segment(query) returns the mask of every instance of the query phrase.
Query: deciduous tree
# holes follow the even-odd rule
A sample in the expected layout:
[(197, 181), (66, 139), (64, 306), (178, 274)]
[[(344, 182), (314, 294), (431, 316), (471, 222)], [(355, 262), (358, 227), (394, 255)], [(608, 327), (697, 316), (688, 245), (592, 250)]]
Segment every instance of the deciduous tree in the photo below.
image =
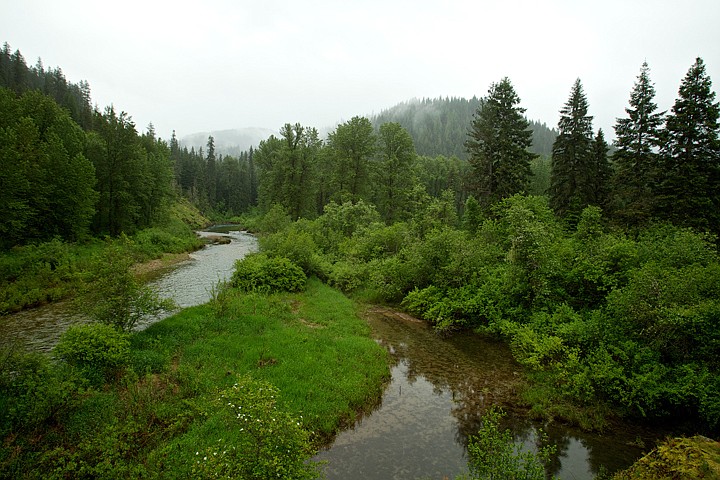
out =
[(406, 130), (398, 123), (384, 123), (379, 130), (379, 160), (375, 178), (376, 203), (381, 214), (389, 225), (407, 216), (411, 193), (415, 182), (413, 171), (413, 166), (416, 156), (412, 139)]
[(352, 200), (355, 201), (366, 197), (370, 178), (370, 162), (376, 151), (376, 139), (371, 122), (366, 118), (357, 116), (339, 126), (328, 137), (328, 146), (332, 153), (334, 169), (333, 182), (334, 197), (342, 197), (349, 194)]

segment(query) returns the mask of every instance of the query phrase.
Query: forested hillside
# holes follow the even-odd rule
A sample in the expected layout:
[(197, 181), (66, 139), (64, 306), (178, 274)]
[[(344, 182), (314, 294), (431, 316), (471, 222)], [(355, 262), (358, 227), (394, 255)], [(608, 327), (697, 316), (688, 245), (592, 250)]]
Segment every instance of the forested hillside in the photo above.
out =
[(208, 140), (206, 152), (180, 147), (174, 134), (169, 143), (157, 137), (151, 123), (141, 134), (129, 114), (115, 109), (112, 105), (101, 111), (91, 106), (90, 87), (84, 80), (77, 84), (67, 81), (60, 68), (45, 69), (40, 59), (35, 66), (29, 67), (18, 49), (13, 53), (6, 42), (0, 54), (0, 194), (0, 249), (57, 238), (71, 242), (92, 236), (128, 234), (164, 221), (167, 217), (170, 205), (182, 195), (208, 214), (218, 211), (238, 214), (255, 205), (256, 184), (251, 151), (232, 157), (215, 156), (212, 137)]
[[(77, 341), (77, 365), (108, 362), (94, 384), (76, 382), (45, 360), (30, 360), (4, 371), (0, 423), (6, 439), (0, 468), (50, 464), (60, 474), (130, 477), (149, 468), (165, 468), (172, 443), (144, 463), (127, 454), (167, 440), (206, 416), (204, 405), (192, 403), (198, 392), (212, 389), (199, 364), (183, 368), (179, 339), (214, 341), (232, 321), (252, 325), (259, 344), (269, 338), (254, 317), (259, 303), (273, 321), (289, 316), (323, 336), (337, 323), (337, 302), (321, 281), (368, 302), (394, 305), (422, 318), (443, 334), (477, 331), (506, 341), (530, 382), (521, 397), (531, 415), (597, 428), (616, 416), (715, 435), (720, 432), (720, 110), (703, 60), (697, 57), (681, 81), (672, 110), (658, 113), (648, 64), (642, 65), (624, 112), (618, 112), (614, 147), (595, 126), (581, 79), (576, 79), (560, 112), (557, 132), (529, 120), (509, 77), (492, 84), (483, 99), (439, 99), (405, 103), (372, 118), (356, 116), (340, 124), (323, 139), (315, 127), (288, 123), (253, 148), (234, 156), (218, 154), (212, 134), (199, 149), (182, 147), (174, 133), (168, 142), (157, 137), (151, 124), (139, 133), (130, 115), (111, 106), (91, 109), (89, 85), (67, 83), (59, 68), (28, 67), (22, 55), (5, 44), (0, 60), (0, 313), (63, 298), (62, 286), (79, 284), (82, 275), (96, 296), (89, 304), (109, 302), (108, 317), (122, 311), (135, 316), (142, 304), (132, 304), (133, 233), (152, 254), (197, 247), (197, 239), (184, 224), (185, 244), (160, 228), (181, 199), (217, 220), (231, 220), (260, 233), (261, 254), (236, 267), (235, 286), (247, 285), (250, 296), (219, 287), (210, 305), (185, 311), (198, 324), (158, 323), (157, 332), (179, 329), (161, 341), (161, 336), (118, 337), (119, 331), (104, 329), (112, 345), (123, 344), (124, 357), (113, 360), (114, 351)], [(302, 300), (261, 299), (265, 288), (255, 279), (281, 280), (290, 272), (294, 291), (310, 284), (331, 315), (320, 323), (306, 322)], [(105, 416), (105, 403), (93, 403), (92, 413), (73, 421), (69, 431), (81, 432), (59, 448), (63, 418), (93, 392), (107, 394), (111, 382), (122, 385), (123, 421)], [(90, 238), (107, 238), (105, 256), (92, 257), (97, 276), (84, 276), (68, 246)], [(294, 362), (267, 361), (265, 344), (249, 364), (271, 371)], [(85, 442), (89, 417), (108, 421), (107, 433)], [(155, 386), (176, 404), (168, 415), (155, 409)], [(148, 352), (130, 360), (130, 337), (147, 343)], [(139, 382), (149, 394), (136, 390), (131, 363), (149, 376)], [(321, 377), (301, 380), (306, 390), (331, 377)], [(196, 466), (201, 455), (193, 443), (186, 452)], [(172, 382), (187, 387), (186, 397), (178, 396)], [(228, 364), (223, 358), (219, 376), (227, 378)], [(257, 438), (237, 452), (255, 450)], [(162, 433), (149, 438), (145, 424)], [(138, 411), (146, 412), (147, 421), (135, 421)], [(253, 311), (250, 324), (238, 314)], [(339, 349), (327, 361), (335, 367)], [(105, 465), (107, 445), (114, 451)]]
[[(698, 58), (681, 81), (677, 100), (668, 115), (657, 112), (647, 64), (642, 66), (624, 115), (616, 123), (617, 148), (611, 156), (602, 130), (595, 131), (581, 80), (577, 79), (561, 112), (558, 134), (552, 145), (551, 161), (538, 168), (536, 155), (526, 150), (532, 134), (515, 90), (507, 77), (490, 87), (482, 108), (468, 127), (468, 161), (414, 155), (411, 134), (398, 123), (383, 123), (376, 134), (369, 119), (358, 117), (339, 125), (323, 145), (314, 129), (285, 125), (280, 137), (261, 143), (257, 152), (260, 206), (268, 210), (263, 229), (273, 234), (260, 242), (269, 255), (289, 258), (309, 273), (369, 301), (400, 304), (444, 332), (473, 328), (505, 338), (537, 384), (524, 397), (537, 415), (557, 416), (592, 427), (610, 412), (635, 418), (687, 423), (692, 428), (716, 433), (720, 427), (720, 377), (717, 372), (720, 355), (720, 260), (716, 243), (720, 227), (720, 110), (702, 59)], [(526, 196), (540, 170), (550, 178), (548, 195)]]
[(20, 52), (10, 53), (6, 43), (0, 58), (2, 74), (0, 78), (0, 133), (2, 137), (0, 155), (0, 245), (5, 248), (26, 243), (53, 239), (76, 240), (91, 234), (95, 235), (129, 233), (151, 225), (164, 217), (173, 195), (173, 175), (167, 144), (156, 137), (151, 125), (143, 135), (138, 133), (130, 116), (109, 106), (102, 112), (90, 108), (89, 86), (84, 81), (80, 86), (66, 82), (60, 69), (45, 71), (40, 61), (35, 67), (28, 68)]
[[(481, 106), (483, 100), (476, 97), (469, 99), (453, 97), (430, 99), (416, 99), (401, 103), (371, 117), (371, 121), (376, 128), (386, 122), (397, 122), (412, 136), (416, 151), (420, 155), (433, 157), (439, 155), (448, 157), (455, 156), (460, 159), (468, 159), (467, 151), (464, 146), (474, 114)], [(533, 140), (530, 150), (540, 155), (549, 156), (552, 150), (552, 144), (558, 134), (555, 130), (538, 121), (530, 121), (530, 128), (533, 133)]]

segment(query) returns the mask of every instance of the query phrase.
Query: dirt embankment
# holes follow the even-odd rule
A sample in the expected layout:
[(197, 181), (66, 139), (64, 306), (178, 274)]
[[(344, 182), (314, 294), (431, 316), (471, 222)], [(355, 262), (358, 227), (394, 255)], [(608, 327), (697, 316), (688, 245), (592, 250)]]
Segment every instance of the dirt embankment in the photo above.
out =
[(156, 273), (177, 264), (190, 259), (189, 253), (185, 252), (183, 253), (173, 254), (165, 253), (162, 257), (145, 262), (137, 264), (132, 267), (133, 272), (137, 277), (145, 279), (152, 277)]

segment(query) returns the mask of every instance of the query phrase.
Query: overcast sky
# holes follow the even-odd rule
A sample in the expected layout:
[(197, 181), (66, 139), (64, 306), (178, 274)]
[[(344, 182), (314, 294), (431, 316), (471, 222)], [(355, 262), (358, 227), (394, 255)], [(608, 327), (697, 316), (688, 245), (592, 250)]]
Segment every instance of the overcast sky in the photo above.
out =
[(167, 139), (174, 128), (180, 137), (193, 132), (248, 127), (278, 128), (288, 122), (323, 128), (358, 115), (370, 115), (412, 98), (485, 95), (490, 85), (506, 76), (512, 81), (528, 116), (554, 127), (576, 77), (582, 81), (596, 126), (612, 138), (615, 119), (623, 114), (643, 60), (648, 62), (659, 108), (669, 110), (677, 96), (678, 86), (697, 56), (703, 57), (716, 92), (720, 81), (720, 0), (599, 0), (492, 1), (296, 0), (160, 1), (0, 0), (0, 41), (20, 50), (31, 66), (41, 57), (46, 68), (60, 66), (70, 82), (89, 81), (94, 103), (103, 108), (110, 104), (132, 116), (140, 132), (152, 121), (159, 135)]

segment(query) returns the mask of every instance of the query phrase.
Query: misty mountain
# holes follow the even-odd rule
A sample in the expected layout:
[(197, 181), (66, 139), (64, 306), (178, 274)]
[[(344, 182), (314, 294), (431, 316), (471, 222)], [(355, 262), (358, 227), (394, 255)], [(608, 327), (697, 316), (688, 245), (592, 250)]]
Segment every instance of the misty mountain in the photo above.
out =
[[(463, 159), (468, 158), (464, 145), (474, 114), (480, 106), (481, 100), (476, 97), (469, 99), (453, 97), (431, 99), (414, 99), (394, 106), (370, 118), (375, 127), (387, 122), (397, 122), (406, 129), (413, 139), (417, 154), (434, 157), (438, 155), (453, 156)], [(533, 152), (546, 156), (550, 155), (557, 132), (542, 123), (530, 120), (530, 126), (533, 132)]]
[[(377, 130), (382, 123), (396, 122), (405, 128), (413, 139), (416, 151), (420, 155), (433, 157), (439, 155), (450, 157), (454, 156), (465, 160), (467, 156), (464, 145), (474, 114), (480, 106), (480, 100), (476, 97), (469, 99), (453, 97), (430, 99), (414, 99), (400, 103), (377, 114), (368, 117)], [(247, 128), (200, 132), (184, 136), (178, 141), (183, 147), (207, 150), (208, 137), (212, 135), (215, 141), (215, 149), (217, 154), (237, 156), (271, 135), (278, 135), (277, 131), (265, 128), (253, 127)], [(532, 151), (541, 155), (550, 156), (553, 143), (557, 135), (556, 131), (539, 122), (530, 120), (530, 127), (533, 131), (533, 144)], [(325, 139), (334, 128), (322, 130), (320, 138)]]
[(179, 144), (183, 147), (189, 148), (194, 147), (196, 151), (201, 148), (207, 152), (208, 137), (212, 135), (214, 141), (216, 154), (228, 155), (237, 157), (241, 152), (246, 151), (251, 147), (257, 147), (260, 141), (267, 139), (271, 135), (279, 135), (276, 131), (270, 129), (257, 127), (250, 127), (246, 128), (221, 130), (206, 132), (199, 132), (187, 135), (179, 139)]

